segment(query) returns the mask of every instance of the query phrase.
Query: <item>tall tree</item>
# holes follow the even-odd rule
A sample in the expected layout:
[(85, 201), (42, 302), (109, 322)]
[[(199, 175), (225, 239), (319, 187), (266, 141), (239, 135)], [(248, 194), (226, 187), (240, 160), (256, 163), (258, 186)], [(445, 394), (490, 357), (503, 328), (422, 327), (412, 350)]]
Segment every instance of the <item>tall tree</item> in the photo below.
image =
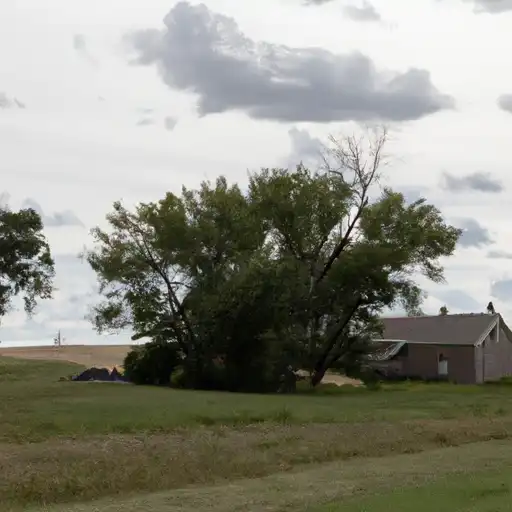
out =
[(384, 129), (364, 139), (353, 137), (330, 140), (331, 145), (326, 148), (323, 169), (313, 172), (299, 165), (293, 174), (281, 169), (266, 170), (252, 176), (250, 183), (250, 195), (264, 213), (270, 236), (266, 241), (276, 247), (280, 261), (293, 260), (297, 268), (293, 308), (294, 322), (302, 327), (306, 358), (304, 364), (311, 372), (311, 384), (318, 385), (329, 368), (345, 359), (349, 368), (356, 368), (354, 356), (364, 354), (369, 348), (369, 342), (379, 329), (378, 317), (384, 309), (399, 303), (409, 312), (418, 312), (423, 294), (412, 277), (420, 272), (436, 283), (443, 280), (443, 270), (438, 258), (453, 254), (460, 230), (446, 224), (438, 210), (423, 199), (407, 204), (403, 195), (386, 188), (380, 192), (377, 186), (387, 135)]
[(132, 213), (117, 202), (108, 218), (110, 232), (96, 228), (93, 233), (97, 245), (86, 256), (98, 276), (105, 301), (93, 310), (93, 321), (98, 331), (132, 327), (136, 337), (148, 336), (179, 344), (192, 386), (205, 386), (213, 371), (212, 361), (222, 359), (223, 387), (235, 390), (266, 390), (275, 385), (277, 376), (288, 365), (310, 369), (312, 385), (319, 384), (328, 369), (335, 366), (352, 373), (360, 367), (380, 326), (379, 315), (386, 308), (401, 303), (408, 312), (418, 312), (423, 295), (413, 278), (419, 272), (436, 282), (443, 280), (443, 271), (438, 258), (452, 254), (460, 231), (446, 224), (438, 210), (421, 199), (409, 205), (401, 194), (377, 187), (386, 136), (385, 131), (367, 139), (332, 139), (325, 152), (324, 167), (314, 172), (300, 166), (293, 172), (282, 169), (264, 169), (250, 176), (248, 192), (243, 193), (237, 185), (229, 186), (222, 176), (214, 185), (204, 182), (197, 191), (183, 189), (181, 196), (169, 193), (159, 202), (139, 205)]
[(203, 385), (213, 361), (220, 355), (225, 356), (226, 372), (231, 374), (229, 387), (235, 388), (233, 381), (249, 375), (248, 366), (265, 357), (271, 345), (267, 333), (279, 313), (275, 306), (281, 296), (277, 289), (284, 289), (278, 273), (283, 273), (281, 267), (268, 265), (269, 255), (263, 250), (266, 233), (265, 223), (238, 186), (229, 186), (224, 178), (219, 178), (215, 184), (203, 183), (198, 191), (183, 189), (181, 196), (169, 193), (158, 203), (140, 204), (132, 213), (118, 202), (107, 218), (110, 225), (110, 233), (99, 228), (93, 230), (96, 247), (85, 255), (97, 275), (105, 301), (92, 310), (92, 319), (97, 331), (111, 331), (131, 327), (135, 332), (135, 338), (148, 337), (176, 342), (183, 353), (191, 387)]
[(49, 245), (43, 233), (43, 226), (41, 216), (32, 209), (23, 209), (19, 211), (11, 211), (6, 205), (0, 208), (0, 319), (7, 313), (15, 296), (23, 297), (25, 311), (30, 314), (34, 311), (38, 299), (50, 299), (52, 294), (52, 283), (54, 275), (54, 264), (50, 251)]

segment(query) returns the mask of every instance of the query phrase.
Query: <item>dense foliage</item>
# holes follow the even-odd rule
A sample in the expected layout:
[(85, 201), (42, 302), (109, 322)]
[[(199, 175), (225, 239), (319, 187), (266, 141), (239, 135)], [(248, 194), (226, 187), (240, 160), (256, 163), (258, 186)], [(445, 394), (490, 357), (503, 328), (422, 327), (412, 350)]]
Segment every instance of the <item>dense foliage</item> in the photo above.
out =
[(410, 314), (419, 312), (423, 293), (413, 279), (419, 273), (436, 282), (443, 280), (443, 270), (438, 258), (451, 255), (461, 232), (445, 223), (439, 211), (423, 199), (407, 204), (402, 194), (376, 187), (386, 135), (382, 133), (368, 140), (368, 146), (353, 137), (332, 143), (325, 156), (325, 167), (315, 172), (299, 165), (295, 171), (267, 168), (251, 175), (247, 192), (219, 177), (215, 184), (203, 183), (198, 190), (183, 189), (180, 196), (169, 192), (159, 202), (140, 204), (131, 212), (118, 202), (107, 218), (110, 230), (93, 229), (96, 245), (86, 256), (97, 275), (104, 299), (93, 311), (92, 319), (98, 332), (130, 328), (139, 336), (177, 345), (183, 355), (182, 368), (188, 387), (207, 387), (243, 391), (272, 391), (278, 389), (289, 369), (309, 369), (313, 386), (320, 382), (328, 369), (336, 367), (350, 374), (361, 373), (372, 337), (380, 330), (379, 316), (385, 308), (401, 304)]
[(174, 370), (178, 368), (182, 359), (179, 349), (175, 343), (164, 342), (160, 340), (156, 340), (145, 344), (133, 347), (124, 359), (124, 374), (130, 381), (136, 384), (167, 386), (171, 383), (171, 375)]
[(34, 311), (38, 299), (47, 299), (52, 297), (52, 282), (54, 275), (54, 263), (52, 259), (48, 243), (44, 236), (42, 220), (39, 214), (32, 209), (23, 209), (19, 211), (12, 211), (4, 205), (0, 209), (0, 318), (7, 313), (15, 296), (23, 297), (25, 311), (30, 314)]

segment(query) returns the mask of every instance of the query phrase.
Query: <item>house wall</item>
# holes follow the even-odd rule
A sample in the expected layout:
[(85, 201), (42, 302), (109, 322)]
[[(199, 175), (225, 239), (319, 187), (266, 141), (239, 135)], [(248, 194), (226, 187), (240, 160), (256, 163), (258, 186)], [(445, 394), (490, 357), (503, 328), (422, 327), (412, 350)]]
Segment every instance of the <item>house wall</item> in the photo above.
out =
[(477, 382), (475, 371), (475, 350), (473, 346), (453, 346), (425, 344), (409, 344), (408, 355), (403, 364), (403, 371), (404, 375), (412, 377), (420, 377), (426, 379), (434, 379), (438, 378), (438, 365), (439, 355), (442, 354), (448, 361), (448, 375), (447, 379), (453, 382), (468, 384)]
[(392, 359), (385, 361), (378, 361), (372, 362), (372, 367), (376, 370), (380, 372), (388, 378), (398, 377), (403, 376), (403, 357), (396, 357)]
[(475, 366), (477, 381), (479, 383), (487, 381), (498, 380), (503, 377), (508, 376), (512, 376), (512, 344), (508, 339), (504, 331), (500, 328), (499, 336), (493, 341), (489, 335), (484, 341), (483, 344), (475, 348)]

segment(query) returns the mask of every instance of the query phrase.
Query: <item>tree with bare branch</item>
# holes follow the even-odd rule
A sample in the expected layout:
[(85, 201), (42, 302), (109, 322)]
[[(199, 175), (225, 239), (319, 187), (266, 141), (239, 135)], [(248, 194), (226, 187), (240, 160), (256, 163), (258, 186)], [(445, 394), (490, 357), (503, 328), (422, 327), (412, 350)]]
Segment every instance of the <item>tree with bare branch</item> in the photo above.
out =
[(189, 386), (246, 391), (275, 391), (286, 368), (308, 368), (312, 385), (317, 385), (331, 367), (353, 374), (361, 372), (380, 325), (379, 317), (384, 309), (401, 303), (408, 312), (418, 312), (423, 295), (414, 278), (420, 272), (435, 282), (444, 279), (439, 259), (453, 253), (460, 231), (446, 224), (438, 210), (423, 199), (409, 205), (401, 194), (379, 187), (380, 172), (388, 160), (384, 152), (388, 132), (379, 129), (365, 137), (331, 138), (324, 151), (322, 167), (313, 172), (300, 164), (293, 172), (283, 169), (264, 169), (250, 175), (247, 193), (219, 178), (215, 184), (203, 183), (198, 191), (183, 190), (181, 196), (169, 193), (159, 202), (139, 205), (133, 213), (117, 202), (108, 217), (110, 232), (96, 228), (93, 233), (97, 245), (86, 257), (98, 276), (105, 301), (95, 308), (92, 317), (97, 330), (132, 328), (138, 337), (148, 336), (157, 341), (178, 344)]
[(293, 173), (277, 169), (264, 171), (251, 179), (250, 194), (258, 201), (269, 225), (270, 243), (277, 246), (280, 260), (292, 259), (297, 269), (297, 283), (293, 313), (295, 325), (303, 326), (305, 365), (310, 370), (312, 386), (318, 384), (331, 366), (343, 366), (347, 372), (360, 369), (373, 337), (378, 333), (380, 312), (400, 302), (409, 312), (419, 311), (422, 293), (412, 277), (418, 272), (437, 282), (444, 278), (439, 258), (453, 253), (460, 231), (446, 224), (438, 210), (423, 199), (408, 205), (402, 195), (378, 186), (381, 168), (388, 162), (384, 150), (388, 135), (386, 129), (376, 129), (367, 137), (331, 138), (323, 153), (323, 166), (315, 173), (301, 166)]

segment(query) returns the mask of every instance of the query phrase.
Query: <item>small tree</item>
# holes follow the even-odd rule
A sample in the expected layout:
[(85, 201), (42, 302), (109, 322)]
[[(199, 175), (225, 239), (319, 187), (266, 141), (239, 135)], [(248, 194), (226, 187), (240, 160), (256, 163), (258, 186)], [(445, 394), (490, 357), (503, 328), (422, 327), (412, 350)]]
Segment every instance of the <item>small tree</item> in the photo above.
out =
[(164, 386), (169, 386), (172, 371), (181, 363), (182, 359), (179, 349), (175, 343), (167, 343), (163, 341), (154, 341), (140, 346), (136, 346), (126, 355), (123, 366), (125, 376), (132, 382), (136, 384)]
[(32, 314), (37, 304), (37, 299), (49, 299), (52, 295), (52, 283), (54, 275), (54, 264), (50, 251), (49, 245), (43, 233), (43, 225), (40, 215), (32, 209), (25, 209), (15, 212), (10, 210), (6, 205), (0, 208), (0, 319), (7, 313), (15, 296), (22, 296), (24, 303), (24, 308), (27, 314)]
[(446, 306), (447, 305), (443, 305), (440, 309), (439, 311), (439, 315), (444, 316), (446, 316), (448, 314), (448, 310)]

